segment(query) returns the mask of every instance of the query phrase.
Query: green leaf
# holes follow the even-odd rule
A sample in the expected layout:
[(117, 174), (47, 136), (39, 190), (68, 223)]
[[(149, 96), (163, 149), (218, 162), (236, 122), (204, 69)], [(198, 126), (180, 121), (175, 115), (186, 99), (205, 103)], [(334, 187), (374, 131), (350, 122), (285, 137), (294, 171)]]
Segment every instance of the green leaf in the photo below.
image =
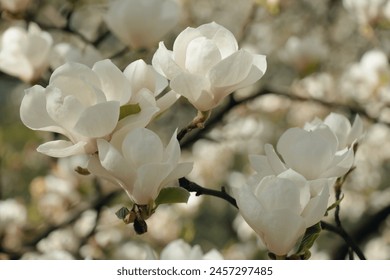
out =
[(119, 120), (120, 120), (130, 115), (136, 114), (140, 112), (141, 110), (139, 104), (129, 104), (120, 107), (120, 113)]
[(310, 249), (313, 245), (316, 239), (318, 238), (321, 231), (322, 230), (320, 222), (306, 229), (304, 236), (301, 241), (298, 251), (298, 252), (295, 254), (303, 257), (303, 259), (307, 259), (310, 258)]
[(116, 213), (115, 213), (118, 218), (122, 220), (126, 218), (125, 217), (131, 212), (125, 207), (120, 208)]
[(158, 196), (155, 201), (156, 206), (160, 205), (160, 204), (181, 203), (187, 203), (190, 193), (186, 190), (182, 188), (178, 187), (168, 187), (170, 188), (165, 188), (161, 190)]

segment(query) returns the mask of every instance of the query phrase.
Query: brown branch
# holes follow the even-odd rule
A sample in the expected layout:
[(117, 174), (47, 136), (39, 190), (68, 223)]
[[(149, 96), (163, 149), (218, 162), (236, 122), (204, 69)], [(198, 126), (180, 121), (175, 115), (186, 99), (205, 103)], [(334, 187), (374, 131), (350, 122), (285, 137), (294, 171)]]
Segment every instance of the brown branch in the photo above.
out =
[(204, 195), (208, 195), (220, 198), (227, 201), (228, 202), (236, 208), (238, 208), (236, 201), (236, 200), (227, 193), (224, 187), (221, 187), (221, 191), (205, 188), (195, 183), (190, 181), (184, 177), (183, 177), (179, 179), (179, 186), (183, 188), (190, 192), (194, 192), (197, 196)]

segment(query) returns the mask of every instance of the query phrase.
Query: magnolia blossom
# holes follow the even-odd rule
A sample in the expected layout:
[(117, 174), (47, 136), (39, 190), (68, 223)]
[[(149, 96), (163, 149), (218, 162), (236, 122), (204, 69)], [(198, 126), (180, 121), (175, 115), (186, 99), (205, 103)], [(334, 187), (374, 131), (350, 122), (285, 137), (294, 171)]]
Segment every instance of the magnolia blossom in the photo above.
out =
[(233, 188), (233, 194), (237, 202), (240, 213), (246, 221), (260, 237), (270, 252), (279, 256), (283, 256), (288, 254), (303, 234), (307, 228), (319, 222), (324, 215), (327, 209), (329, 194), (328, 184), (326, 179), (318, 180), (314, 183), (310, 183), (302, 176), (291, 169), (287, 169), (278, 175), (272, 175), (261, 177), (254, 177), (250, 179), (246, 185), (238, 188)]
[(163, 42), (160, 42), (159, 47), (153, 57), (152, 63), (156, 70), (162, 74), (170, 80), (170, 87), (176, 92), (185, 97), (200, 111), (207, 111), (219, 105), (223, 99), (225, 97), (234, 91), (252, 84), (259, 80), (265, 72), (267, 67), (266, 60), (264, 55), (254, 55), (243, 49), (239, 50), (237, 42), (233, 34), (229, 30), (218, 24), (213, 22), (196, 28), (189, 27), (180, 33), (176, 39), (173, 46), (173, 51), (168, 51)]
[(252, 167), (263, 176), (266, 175), (277, 175), (291, 168), (302, 175), (308, 180), (314, 180), (322, 178), (336, 178), (345, 174), (352, 166), (354, 159), (353, 149), (351, 147), (338, 150), (339, 144), (337, 137), (331, 129), (326, 124), (321, 124), (309, 131), (299, 128), (290, 128), (281, 136), (277, 144), (277, 150), (284, 162), (279, 158), (271, 144), (265, 144), (265, 156), (261, 155), (254, 155), (250, 156)]
[(162, 260), (222, 260), (223, 256), (216, 250), (214, 249), (205, 254), (203, 252), (200, 246), (196, 245), (192, 247), (182, 239), (178, 239), (171, 242), (161, 251), (160, 258)]
[[(137, 103), (140, 96), (141, 96), (143, 92), (147, 92), (155, 98), (159, 97), (163, 90), (168, 86), (168, 82), (165, 77), (158, 73), (152, 66), (147, 64), (141, 59), (139, 59), (129, 64), (125, 69), (123, 73), (129, 81), (130, 83), (133, 95), (132, 96), (132, 100)], [(159, 108), (160, 112), (165, 110), (168, 108), (178, 99), (179, 95), (172, 91), (169, 91), (157, 100), (157, 107)]]
[(136, 128), (127, 134), (123, 140), (121, 135), (118, 140), (115, 133), (110, 142), (104, 139), (97, 139), (98, 151), (98, 156), (92, 157), (88, 165), (88, 170), (92, 173), (108, 180), (123, 188), (134, 202), (139, 205), (148, 205), (156, 199), (161, 189), (172, 184), (178, 179), (188, 174), (192, 168), (192, 163), (179, 163), (181, 153), (179, 144), (176, 138), (176, 133), (173, 134), (171, 140), (165, 148), (159, 136), (152, 131), (145, 128)]
[(0, 0), (0, 7), (3, 9), (13, 13), (18, 13), (23, 12), (27, 9), (30, 4), (31, 0)]
[(33, 82), (39, 78), (47, 69), (49, 64), (49, 56), (52, 43), (52, 38), (50, 34), (41, 30), (35, 23), (30, 23), (27, 31), (20, 27), (10, 27), (3, 33), (0, 44), (0, 70), (12, 76), (17, 77), (26, 82)]
[(154, 47), (160, 39), (175, 27), (180, 17), (180, 7), (177, 1), (173, 0), (116, 0), (111, 3), (108, 11), (105, 16), (105, 20), (109, 29), (125, 44), (133, 48), (149, 48)]
[(77, 154), (91, 154), (97, 151), (96, 139), (101, 138), (110, 140), (113, 131), (121, 131), (122, 136), (129, 130), (135, 127), (143, 127), (147, 125), (152, 117), (158, 110), (155, 100), (150, 94), (143, 94), (139, 101), (141, 112), (124, 117), (120, 121), (120, 106), (130, 103), (132, 93), (129, 82), (120, 70), (108, 59), (95, 63), (91, 69), (81, 64), (69, 62), (54, 71), (46, 88), (36, 85), (27, 90), (21, 104), (20, 113), (21, 119), (26, 126), (35, 130), (50, 131), (65, 135), (69, 140), (57, 140), (48, 142), (39, 146), (37, 151), (55, 157), (64, 157)]

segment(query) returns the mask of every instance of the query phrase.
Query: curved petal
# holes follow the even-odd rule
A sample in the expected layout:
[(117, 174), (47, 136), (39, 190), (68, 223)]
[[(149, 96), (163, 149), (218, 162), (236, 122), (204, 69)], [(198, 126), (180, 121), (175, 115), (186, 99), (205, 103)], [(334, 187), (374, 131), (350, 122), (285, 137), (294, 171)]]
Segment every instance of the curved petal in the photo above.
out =
[(263, 155), (249, 155), (249, 161), (251, 166), (258, 174), (261, 178), (271, 175), (277, 175), (271, 167), (270, 165), (267, 157)]
[(286, 210), (279, 210), (268, 213), (265, 213), (263, 217), (262, 239), (269, 251), (277, 255), (282, 256), (287, 254), (294, 246), (302, 235), (304, 234), (306, 227), (304, 220), (302, 217), (290, 211)]
[(338, 149), (342, 149), (346, 147), (347, 143), (347, 138), (349, 134), (351, 129), (351, 125), (348, 119), (342, 115), (331, 112), (325, 119), (323, 123), (329, 126), (330, 128), (335, 134), (338, 139), (339, 145), (338, 144)]
[(175, 167), (167, 176), (161, 183), (162, 188), (163, 187), (166, 187), (168, 184), (181, 178), (189, 174), (191, 171), (193, 167), (193, 163), (191, 162), (187, 162), (183, 163), (180, 163), (175, 166)]
[(258, 200), (261, 204), (265, 211), (270, 212), (282, 209), (293, 212), (299, 215), (303, 209), (300, 202), (300, 189), (295, 185), (293, 181), (286, 179), (273, 176), (268, 176), (261, 180), (259, 185), (255, 190), (255, 194)]
[(272, 169), (274, 174), (278, 175), (279, 174), (287, 170), (286, 166), (285, 165), (280, 159), (278, 155), (276, 153), (272, 145), (268, 144), (265, 144), (264, 148), (266, 156), (268, 160), (268, 162)]
[(157, 105), (157, 106), (160, 110), (158, 111), (162, 112), (166, 111), (169, 108), (180, 98), (180, 94), (176, 93), (176, 92), (172, 90), (168, 92), (167, 92), (156, 101)]
[(260, 203), (255, 196), (252, 191), (250, 186), (246, 185), (239, 187), (232, 187), (233, 196), (236, 200), (240, 213), (245, 220), (251, 228), (259, 234), (262, 232), (263, 219), (265, 212)]
[[(156, 71), (148, 65), (141, 59), (133, 62), (128, 65), (125, 69), (123, 73), (128, 80), (130, 81), (131, 87), (134, 93), (136, 93), (142, 89), (142, 88), (146, 88), (153, 92), (155, 91), (156, 74), (155, 73)], [(168, 83), (164, 77), (167, 87)]]
[(347, 139), (347, 144), (351, 144), (356, 140), (360, 140), (361, 136), (362, 137), (364, 129), (362, 120), (361, 119), (358, 114), (356, 116), (352, 126), (350, 133)]
[(280, 138), (277, 145), (277, 149), (283, 158), (288, 167), (293, 169), (304, 176), (309, 180), (318, 178), (323, 172), (327, 170), (333, 159), (338, 145), (337, 138), (329, 128), (325, 125), (313, 131), (308, 131), (298, 128), (289, 128)]
[(195, 39), (190, 42), (187, 49), (185, 65), (185, 69), (192, 73), (200, 75), (206, 75), (210, 69), (220, 61), (221, 61), (221, 55), (219, 50), (213, 41), (209, 40), (204, 37), (200, 37)]
[(212, 68), (210, 69), (209, 76), (210, 84), (214, 87), (226, 87), (234, 85), (244, 80), (248, 75), (252, 67), (253, 55), (248, 52), (244, 50), (239, 50), (228, 57), (222, 60)]
[(322, 178), (331, 177), (340, 177), (346, 174), (351, 167), (353, 166), (354, 160), (354, 153), (352, 148), (346, 148), (343, 150), (338, 152), (335, 156), (331, 164), (330, 163), (330, 168), (323, 173), (321, 175)]
[(161, 183), (166, 177), (170, 173), (171, 168), (168, 164), (160, 163), (152, 163), (141, 166), (137, 171), (137, 180), (135, 183), (134, 188), (131, 194), (134, 200), (137, 204), (144, 205), (148, 204), (152, 201), (156, 199), (160, 191), (161, 187)]
[(129, 133), (125, 138), (122, 145), (122, 150), (123, 154), (127, 161), (134, 163), (134, 166), (139, 167), (145, 164), (161, 162), (163, 158), (163, 145), (158, 135), (151, 131), (145, 128), (136, 128)]
[(215, 107), (215, 103), (211, 94), (207, 91), (209, 88), (209, 84), (207, 80), (202, 76), (192, 74), (184, 72), (177, 76), (171, 81), (170, 85), (173, 90), (188, 99), (190, 103), (194, 105), (198, 109), (205, 111)]
[(88, 108), (83, 112), (75, 125), (74, 130), (78, 133), (84, 136), (91, 138), (95, 138), (107, 136), (109, 134), (114, 130), (118, 122), (119, 114), (119, 101), (107, 101), (109, 102), (99, 103)]
[(212, 40), (218, 47), (220, 51), (223, 58), (227, 57), (238, 50), (238, 46), (237, 41), (233, 34), (229, 30), (222, 26), (214, 22), (210, 22), (212, 23), (204, 24), (198, 27), (198, 31), (207, 38)]
[(131, 86), (129, 82), (124, 75), (117, 66), (112, 63), (110, 59), (104, 59), (106, 60), (99, 61), (95, 63), (92, 69), (99, 77), (101, 83), (101, 87), (106, 97), (106, 101), (119, 101), (121, 106), (122, 105), (126, 104), (130, 99), (132, 93), (131, 90)]
[(328, 206), (329, 194), (329, 189), (326, 183), (323, 186), (322, 190), (319, 195), (311, 199), (303, 211), (301, 215), (305, 220), (306, 227), (309, 227), (319, 222), (324, 216)]
[(179, 66), (183, 69), (185, 69), (186, 60), (187, 52), (187, 48), (189, 43), (196, 38), (201, 37), (202, 37), (202, 34), (197, 29), (190, 27), (188, 27), (184, 30), (177, 36), (173, 45), (173, 53), (172, 51), (173, 56), (172, 57)]
[(54, 157), (66, 157), (79, 154), (84, 154), (85, 152), (85, 147), (86, 147), (88, 143), (83, 141), (73, 144), (72, 142), (63, 140), (55, 140), (57, 141), (53, 141), (47, 142), (39, 146), (37, 149), (38, 152)]
[[(166, 49), (166, 48), (163, 42), (159, 42), (159, 47), (153, 56), (152, 60), (152, 64), (156, 71), (158, 72), (170, 80), (174, 78), (176, 76), (183, 71), (178, 64), (174, 61), (173, 56), (173, 52)], [(183, 66), (184, 68), (184, 63)]]
[(131, 163), (127, 162), (121, 153), (113, 146), (105, 140), (99, 138), (97, 141), (99, 155), (99, 159), (102, 167), (111, 174), (111, 176), (115, 177), (118, 184), (124, 189), (131, 193), (133, 189), (133, 182), (134, 184), (136, 174), (135, 173), (134, 168)]
[(45, 89), (38, 85), (36, 85), (26, 90), (25, 91), (25, 95), (22, 100), (20, 110), (20, 117), (23, 123), (28, 127), (35, 130), (51, 131), (59, 133), (64, 135), (64, 129), (59, 126), (48, 114), (46, 108), (46, 98)]

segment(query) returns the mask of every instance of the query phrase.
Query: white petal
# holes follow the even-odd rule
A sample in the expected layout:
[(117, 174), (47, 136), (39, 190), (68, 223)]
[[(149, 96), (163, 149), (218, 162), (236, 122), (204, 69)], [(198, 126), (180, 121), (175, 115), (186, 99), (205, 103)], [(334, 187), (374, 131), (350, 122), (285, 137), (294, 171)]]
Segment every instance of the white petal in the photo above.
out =
[(269, 212), (283, 209), (288, 210), (295, 213), (299, 215), (303, 209), (300, 202), (300, 189), (295, 185), (293, 181), (286, 179), (273, 176), (266, 176), (260, 183), (260, 184), (255, 191), (255, 194), (258, 200), (261, 204), (265, 211)]
[(244, 50), (241, 50), (236, 52), (228, 57), (224, 59), (217, 64), (210, 70), (209, 75), (210, 82), (213, 87), (225, 87), (234, 85), (244, 80), (248, 75), (252, 67), (253, 55)]
[(54, 87), (48, 86), (46, 89), (47, 102), (46, 103), (46, 110), (51, 118), (57, 123), (69, 131), (72, 131), (74, 127), (81, 115), (85, 109), (84, 107), (75, 96), (70, 95), (64, 96), (61, 90)]
[(161, 183), (164, 179), (169, 173), (171, 168), (168, 164), (158, 163), (152, 163), (141, 166), (137, 171), (137, 180), (135, 184), (134, 188), (131, 194), (137, 204), (143, 205), (148, 204), (152, 201), (156, 199), (160, 191), (161, 187)]
[(352, 148), (347, 149), (346, 147), (344, 150), (340, 151), (335, 155), (334, 159), (330, 165), (330, 168), (320, 175), (324, 178), (329, 177), (340, 177), (344, 175), (348, 172), (352, 166), (354, 162), (354, 153), (352, 149)]
[(157, 102), (157, 106), (160, 110), (160, 112), (164, 112), (165, 111), (169, 108), (180, 98), (180, 94), (176, 93), (176, 92), (172, 90), (166, 93), (155, 102)]
[(26, 90), (25, 91), (25, 95), (22, 100), (20, 110), (20, 116), (22, 121), (25, 125), (31, 129), (57, 132), (63, 134), (64, 130), (51, 118), (47, 112), (46, 107), (46, 98), (45, 89), (38, 85), (36, 85)]
[(176, 165), (176, 166), (167, 176), (161, 183), (161, 186), (164, 187), (169, 186), (168, 184), (172, 183), (180, 178), (181, 178), (188, 175), (191, 171), (193, 167), (193, 163), (191, 162), (186, 162), (184, 163), (180, 163)]
[(304, 234), (306, 227), (304, 220), (302, 217), (290, 211), (286, 210), (279, 210), (264, 214), (263, 219), (263, 227), (262, 231), (263, 235), (263, 240), (269, 251), (274, 253), (280, 256), (286, 255), (294, 246), (302, 235)]
[(304, 210), (301, 215), (305, 220), (306, 227), (309, 227), (317, 223), (323, 218), (328, 206), (329, 194), (329, 189), (327, 184), (324, 184), (322, 190), (319, 195), (311, 199)]
[(95, 63), (92, 69), (94, 72), (98, 74), (101, 83), (101, 87), (106, 97), (106, 101), (119, 101), (121, 105), (125, 104), (130, 100), (131, 94), (131, 86), (130, 84), (122, 72), (108, 59), (106, 59)]
[(282, 156), (285, 162), (288, 166), (304, 176), (309, 180), (319, 178), (320, 174), (326, 170), (332, 161), (334, 157), (338, 144), (336, 136), (333, 133), (327, 126), (323, 126), (315, 131), (308, 131), (298, 128), (289, 128), (280, 138), (277, 145), (277, 150)]
[(161, 162), (163, 158), (163, 145), (158, 135), (151, 131), (145, 128), (136, 128), (129, 133), (125, 138), (122, 145), (122, 149), (125, 159), (130, 162), (133, 162), (135, 166), (139, 167), (145, 164)]
[(174, 78), (176, 76), (183, 71), (173, 59), (173, 55), (172, 51), (167, 50), (163, 42), (159, 42), (159, 47), (153, 56), (152, 60), (152, 64), (156, 71), (158, 72), (170, 80)]
[(364, 129), (362, 120), (361, 119), (358, 114), (356, 116), (352, 126), (350, 133), (347, 140), (347, 144), (351, 144), (356, 140), (360, 140), (361, 136), (362, 137)]
[(202, 35), (197, 29), (190, 27), (188, 27), (180, 33), (176, 38), (173, 47), (173, 57), (172, 57), (176, 62), (182, 69), (185, 69), (186, 58), (187, 54), (187, 48), (189, 43), (196, 38), (201, 37), (202, 37)]
[(103, 168), (109, 172), (112, 176), (116, 178), (116, 182), (123, 188), (130, 193), (132, 190), (136, 175), (134, 170), (134, 166), (131, 165), (131, 163), (127, 162), (121, 153), (113, 146), (105, 140), (101, 139), (98, 139), (97, 142), (99, 154), (99, 159)]
[(338, 139), (339, 143), (338, 149), (342, 149), (346, 147), (347, 143), (347, 138), (349, 134), (351, 129), (351, 125), (349, 121), (345, 116), (338, 114), (334, 113), (330, 113), (324, 120), (324, 124), (328, 125), (333, 132), (334, 132)]
[(265, 149), (265, 153), (268, 160), (268, 162), (271, 167), (273, 171), (273, 173), (277, 175), (283, 172), (287, 169), (283, 162), (281, 161), (279, 157), (276, 153), (272, 145), (268, 144), (265, 144), (264, 149)]
[(233, 53), (238, 50), (238, 46), (237, 41), (233, 34), (229, 30), (222, 26), (214, 22), (205, 24), (198, 27), (199, 32), (204, 36), (209, 39), (213, 40), (218, 47), (220, 51), (223, 59)]
[(192, 73), (200, 75), (206, 75), (211, 68), (221, 60), (221, 56), (220, 52), (217, 47), (212, 41), (207, 39), (204, 37), (200, 37), (195, 39), (190, 42), (187, 49), (185, 65), (185, 69)]
[(84, 154), (85, 152), (85, 148), (87, 145), (87, 143), (81, 141), (75, 144), (69, 141), (61, 140), (55, 140), (57, 141), (53, 141), (47, 142), (39, 146), (37, 149), (38, 152), (54, 157), (66, 157), (79, 154)]
[(109, 102), (99, 103), (86, 109), (81, 115), (78, 121), (75, 126), (74, 130), (78, 133), (87, 137), (92, 138), (104, 137), (111, 133), (115, 128), (118, 122), (119, 114), (119, 101), (107, 101)]

